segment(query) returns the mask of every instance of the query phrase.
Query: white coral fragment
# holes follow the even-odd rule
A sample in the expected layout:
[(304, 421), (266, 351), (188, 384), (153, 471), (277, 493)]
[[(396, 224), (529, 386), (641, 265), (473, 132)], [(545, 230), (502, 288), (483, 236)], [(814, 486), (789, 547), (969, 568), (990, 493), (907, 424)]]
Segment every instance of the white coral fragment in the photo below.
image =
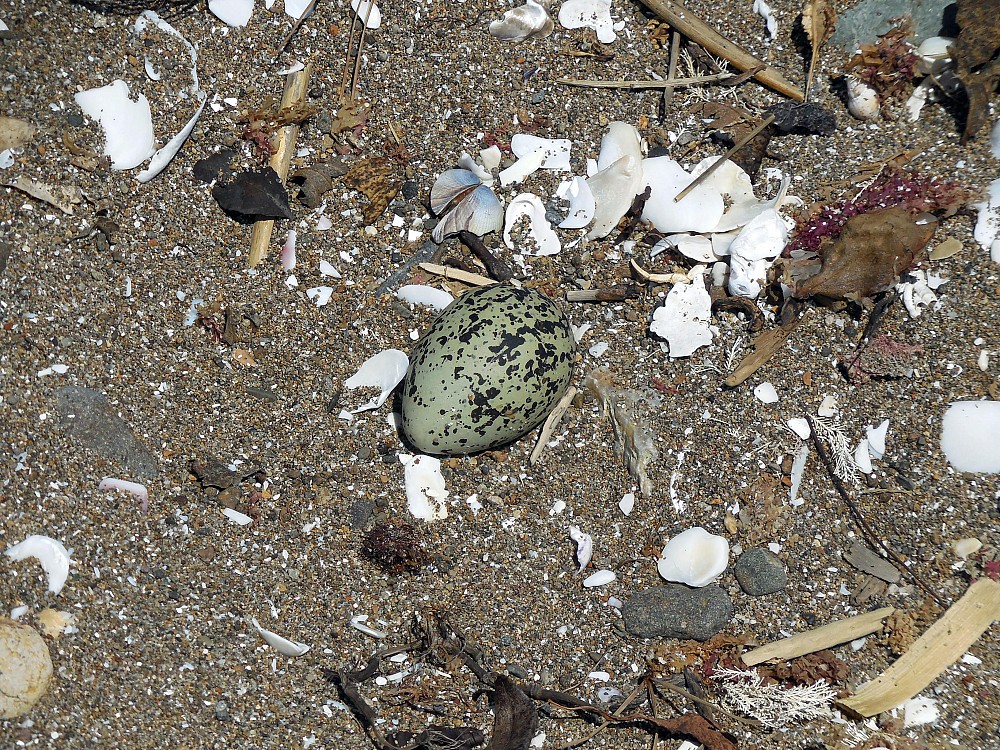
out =
[(518, 251), (524, 255), (547, 256), (557, 254), (561, 248), (559, 239), (546, 218), (544, 206), (538, 196), (530, 193), (521, 193), (511, 201), (506, 210), (503, 234), (504, 241), (507, 247), (513, 250), (515, 246), (511, 236), (512, 229), (522, 217), (528, 217), (530, 224), (530, 233), (537, 246), (537, 250), (531, 251), (526, 248), (522, 248)]
[(33, 557), (38, 560), (47, 576), (48, 580), (48, 590), (55, 595), (59, 594), (64, 586), (69, 574), (70, 558), (69, 553), (60, 541), (44, 535), (31, 535), (21, 542), (10, 547), (6, 550), (5, 554), (14, 560), (21, 561), (28, 557)]
[(711, 320), (711, 298), (702, 280), (699, 278), (690, 284), (675, 284), (667, 295), (664, 304), (655, 310), (649, 331), (667, 340), (669, 347), (669, 354), (673, 358), (690, 356), (696, 350), (711, 343), (713, 336), (710, 324)]
[(756, 670), (742, 671), (722, 668), (717, 670), (713, 676), (722, 692), (724, 705), (731, 711), (756, 718), (767, 727), (776, 729), (793, 724), (799, 724), (812, 719), (830, 716), (830, 705), (837, 696), (837, 692), (822, 679), (810, 685), (799, 685), (788, 689), (779, 684), (765, 685), (763, 679)]
[(657, 565), (658, 573), (667, 581), (683, 583), (689, 586), (700, 588), (712, 583), (725, 571), (729, 563), (729, 543), (725, 538), (708, 532), (702, 527), (693, 527), (671, 538), (664, 547)]

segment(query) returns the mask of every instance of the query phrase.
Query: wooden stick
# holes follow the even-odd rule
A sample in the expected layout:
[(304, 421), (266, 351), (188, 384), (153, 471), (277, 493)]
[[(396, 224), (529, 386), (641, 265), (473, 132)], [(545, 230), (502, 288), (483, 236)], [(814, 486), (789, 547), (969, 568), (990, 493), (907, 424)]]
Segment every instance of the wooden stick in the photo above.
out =
[(838, 705), (857, 715), (868, 717), (893, 708), (916, 695), (959, 658), (1000, 616), (1000, 583), (988, 578), (981, 578), (969, 587), (965, 594), (914, 643), (906, 653), (878, 677), (862, 686), (853, 697), (838, 701)]
[(664, 88), (662, 97), (663, 103), (663, 112), (665, 117), (669, 111), (676, 85), (675, 86), (678, 59), (681, 39), (681, 35), (676, 30), (672, 31), (669, 58), (667, 78), (667, 84)]
[[(270, 165), (276, 172), (283, 184), (287, 176), (299, 128), (298, 123), (292, 123), (281, 128), (278, 134), (277, 148), (270, 161)], [(284, 108), (303, 103), (307, 97), (308, 81), (312, 67), (311, 62), (303, 69), (287, 76), (280, 107)], [(254, 225), (251, 237), (248, 265), (251, 269), (259, 264), (266, 254), (274, 224), (274, 219), (257, 220)]]
[(752, 666), (774, 659), (787, 660), (835, 646), (877, 632), (883, 628), (882, 622), (896, 611), (894, 607), (886, 607), (875, 611), (838, 621), (776, 641), (754, 649), (743, 655), (742, 659), (745, 664)]
[(746, 134), (728, 151), (724, 155), (714, 162), (703, 172), (690, 183), (672, 199), (675, 203), (680, 201), (718, 169), (738, 151), (774, 121), (775, 117), (772, 113)]
[(577, 394), (577, 389), (571, 385), (544, 422), (535, 445), (529, 457), (529, 465), (536, 465), (547, 443), (555, 429)]
[(732, 374), (728, 376), (725, 382), (726, 387), (733, 388), (741, 384), (764, 365), (778, 350), (782, 348), (791, 334), (802, 319), (795, 317), (778, 328), (766, 330), (759, 334), (752, 343), (754, 350), (743, 359)]
[(780, 71), (756, 58), (740, 46), (730, 41), (676, 0), (642, 0), (643, 4), (672, 27), (713, 54), (726, 60), (740, 70), (744, 72), (760, 66), (760, 70), (754, 76), (756, 80), (782, 94), (798, 101), (804, 101), (803, 91), (786, 79)]
[(496, 280), (485, 276), (429, 262), (423, 262), (418, 264), (420, 268), (432, 274), (443, 276), (445, 279), (454, 280), (476, 286), (488, 286), (496, 284)]
[(620, 80), (582, 79), (562, 78), (556, 79), (556, 83), (572, 86), (596, 88), (653, 89), (671, 89), (681, 86), (693, 86), (727, 81), (738, 77), (729, 73), (720, 73), (686, 78), (677, 78), (661, 80)]

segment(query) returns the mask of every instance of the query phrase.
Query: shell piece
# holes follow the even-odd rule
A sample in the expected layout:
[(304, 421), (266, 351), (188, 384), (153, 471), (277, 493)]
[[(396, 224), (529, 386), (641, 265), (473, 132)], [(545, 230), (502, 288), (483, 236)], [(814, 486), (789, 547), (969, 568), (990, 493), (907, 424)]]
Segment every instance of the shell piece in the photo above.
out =
[(41, 636), (31, 627), (0, 616), (0, 720), (15, 719), (29, 712), (47, 690), (53, 671), (53, 667), (48, 648)]
[(583, 582), (583, 586), (586, 588), (592, 588), (608, 584), (614, 582), (616, 579), (616, 575), (613, 571), (604, 569), (596, 572), (586, 578)]
[(961, 401), (951, 403), (942, 420), (941, 448), (950, 464), (958, 471), (969, 472), (1000, 473), (1000, 401)]
[(514, 243), (511, 238), (511, 230), (521, 217), (527, 217), (530, 221), (530, 232), (537, 245), (537, 251), (531, 252), (524, 249), (519, 250), (524, 255), (547, 256), (557, 254), (561, 248), (559, 239), (546, 218), (545, 208), (538, 196), (530, 193), (522, 193), (515, 197), (507, 207), (503, 235), (504, 241), (508, 248), (514, 249)]
[(642, 158), (640, 134), (636, 128), (630, 124), (620, 121), (614, 121), (609, 124), (607, 133), (602, 137), (601, 146), (597, 162), (598, 171), (607, 168), (624, 156), (633, 156), (638, 163)]
[(457, 163), (460, 168), (468, 170), (478, 177), (483, 184), (490, 185), (493, 183), (494, 179), (488, 170), (476, 162), (471, 155), (464, 151), (460, 155)]
[(143, 513), (148, 512), (149, 499), (148, 490), (146, 486), (140, 483), (122, 479), (110, 477), (105, 477), (100, 480), (98, 487), (99, 490), (117, 490), (127, 492), (140, 500), (140, 507)]
[(439, 215), (447, 208), (450, 203), (464, 193), (482, 184), (481, 178), (467, 169), (454, 168), (447, 170), (439, 175), (431, 189), (430, 196), (430, 207), (434, 214)]
[(209, 0), (208, 8), (211, 13), (228, 25), (234, 27), (242, 27), (247, 25), (254, 9), (254, 0)]
[(923, 75), (939, 75), (954, 65), (949, 48), (956, 40), (952, 38), (939, 36), (926, 38), (916, 49), (917, 60), (916, 71)]
[(847, 109), (851, 115), (860, 120), (872, 120), (878, 117), (880, 109), (880, 102), (877, 92), (867, 84), (853, 77), (848, 77), (846, 82), (847, 102)]
[(650, 187), (651, 193), (642, 213), (642, 219), (653, 224), (656, 229), (664, 233), (683, 232), (709, 232), (714, 230), (723, 215), (725, 206), (721, 191), (701, 184), (679, 202), (674, 202), (674, 197), (693, 180), (693, 176), (687, 172), (674, 160), (668, 156), (643, 159), (641, 166), (642, 175), (638, 193), (646, 186)]
[(440, 244), (446, 236), (465, 230), (480, 236), (502, 229), (504, 214), (503, 206), (492, 190), (484, 185), (480, 185), (463, 198), (459, 203), (440, 220), (431, 233), (433, 241)]
[(69, 553), (61, 542), (50, 537), (42, 535), (31, 535), (21, 542), (8, 548), (5, 553), (10, 558), (20, 561), (28, 557), (37, 558), (48, 578), (48, 590), (56, 596), (60, 593), (68, 577), (70, 561)]
[(117, 80), (108, 85), (83, 91), (74, 95), (74, 99), (86, 115), (99, 122), (105, 134), (106, 140), (104, 154), (110, 157), (113, 169), (122, 170), (134, 168), (154, 154), (154, 136), (149, 102), (141, 92), (134, 102), (130, 97), (129, 85), (123, 80)]
[(713, 336), (711, 328), (711, 298), (700, 278), (689, 284), (675, 284), (668, 294), (663, 305), (654, 310), (653, 319), (650, 325), (650, 332), (668, 340), (670, 358), (687, 357), (699, 348), (711, 344)]
[(570, 203), (567, 216), (558, 226), (564, 229), (576, 229), (585, 227), (592, 221), (596, 208), (595, 199), (586, 179), (580, 176), (575, 176), (570, 180), (562, 182), (556, 191), (556, 196)]
[(351, 0), (351, 7), (357, 15), (360, 20), (365, 23), (366, 29), (376, 29), (380, 28), (382, 19), (381, 13), (377, 5), (371, 0)]
[(402, 430), (407, 440), (419, 451), (430, 454), (461, 455), (495, 448), (517, 439), (541, 423), (561, 397), (571, 379), (575, 345), (569, 321), (550, 299), (532, 290), (502, 284), (472, 290), (459, 298), (437, 318), (411, 353), (411, 363), (404, 382), (401, 402)]
[(65, 632), (75, 632), (74, 626), (76, 619), (72, 613), (51, 608), (47, 608), (38, 613), (37, 620), (42, 629), (44, 634), (52, 638), (57, 638)]
[(609, 44), (616, 39), (615, 29), (611, 17), (611, 0), (566, 0), (559, 9), (558, 20), (565, 29), (588, 28), (593, 29), (596, 33), (599, 41), (604, 44)]
[(701, 263), (713, 263), (719, 259), (713, 249), (712, 239), (703, 235), (694, 235), (690, 233), (671, 234), (657, 242), (651, 250), (651, 257), (671, 247), (675, 248), (685, 256)]
[(755, 299), (761, 292), (761, 283), (774, 259), (782, 250), (787, 242), (789, 229), (785, 221), (774, 208), (765, 210), (752, 219), (740, 232), (729, 247), (730, 257), (730, 269), (729, 290), (731, 294)]
[(706, 586), (718, 578), (727, 568), (729, 560), (729, 543), (724, 537), (708, 533), (703, 527), (694, 527), (675, 536), (669, 540), (663, 549), (657, 568), (660, 575), (667, 581), (683, 583), (696, 588)]
[(596, 206), (592, 227), (586, 239), (602, 238), (606, 236), (614, 229), (630, 207), (642, 180), (642, 172), (639, 162), (631, 155), (625, 155), (603, 170), (587, 179), (587, 183), (592, 193)]
[(505, 12), (503, 18), (493, 21), (489, 27), (489, 33), (496, 38), (507, 41), (520, 41), (532, 37), (544, 37), (549, 35), (554, 27), (554, 23), (545, 8), (534, 0), (526, 0), (525, 4)]
[(498, 168), (502, 159), (502, 153), (498, 146), (494, 145), (480, 151), (480, 162), (486, 170), (491, 171)]
[(523, 181), (527, 177), (539, 169), (540, 169), (546, 157), (544, 147), (540, 147), (518, 159), (513, 165), (501, 171), (498, 175), (501, 185), (505, 186)]
[(593, 541), (591, 536), (575, 526), (570, 526), (569, 531), (570, 538), (577, 544), (576, 554), (576, 558), (579, 565), (578, 573), (582, 573), (589, 564), (593, 555)]
[(523, 158), (541, 149), (543, 153), (543, 159), (539, 168), (570, 171), (570, 157), (572, 142), (568, 139), (547, 139), (527, 133), (519, 133), (512, 136), (511, 141), (511, 151), (519, 158)]
[(412, 456), (400, 454), (400, 460), (404, 465), (404, 484), (409, 511), (417, 518), (428, 522), (446, 518), (448, 514), (446, 500), (450, 493), (446, 490), (443, 476), (440, 469), (441, 463), (437, 458), (424, 455)]
[(266, 643), (283, 655), (291, 657), (300, 656), (308, 652), (312, 648), (308, 645), (290, 640), (262, 627), (256, 618), (252, 618), (251, 622)]
[(345, 380), (344, 385), (352, 390), (361, 387), (375, 387), (380, 389), (380, 393), (367, 402), (352, 410), (352, 414), (379, 408), (386, 401), (388, 397), (405, 375), (409, 364), (409, 359), (405, 353), (396, 349), (388, 349), (375, 354), (364, 362), (355, 375)]
[(400, 287), (396, 293), (398, 298), (410, 304), (419, 304), (431, 307), (438, 311), (443, 310), (454, 301), (454, 297), (447, 291), (426, 285), (411, 284)]

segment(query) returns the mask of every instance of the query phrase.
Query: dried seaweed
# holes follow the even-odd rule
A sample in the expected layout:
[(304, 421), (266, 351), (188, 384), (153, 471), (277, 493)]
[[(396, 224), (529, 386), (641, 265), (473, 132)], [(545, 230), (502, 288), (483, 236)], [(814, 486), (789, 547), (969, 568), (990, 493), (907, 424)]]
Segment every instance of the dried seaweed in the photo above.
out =
[(404, 177), (396, 164), (388, 158), (371, 156), (361, 159), (353, 164), (344, 176), (344, 181), (347, 185), (363, 192), (371, 203), (363, 209), (363, 219), (366, 225), (371, 225), (384, 213), (390, 202), (400, 190), (404, 181)]
[(362, 544), (362, 552), (364, 556), (382, 568), (394, 573), (414, 572), (428, 563), (429, 558), (418, 530), (410, 524), (403, 522), (399, 523), (378, 523), (366, 535)]
[(905, 377), (913, 371), (913, 358), (922, 351), (921, 345), (912, 345), (897, 341), (886, 335), (879, 335), (844, 360), (844, 372), (847, 378), (853, 382), (861, 384), (869, 382), (874, 379), (893, 379)]
[(787, 662), (769, 667), (759, 667), (758, 670), (761, 675), (789, 685), (808, 685), (824, 679), (827, 683), (843, 683), (849, 675), (849, 669), (847, 664), (835, 656), (833, 652), (827, 649), (798, 657)]
[(310, 208), (315, 208), (320, 204), (323, 195), (332, 188), (334, 178), (342, 176), (347, 173), (348, 169), (347, 165), (341, 157), (335, 157), (298, 170), (290, 174), (288, 181), (299, 186), (300, 193), (298, 197), (303, 204)]
[(967, 143), (988, 122), (990, 99), (1000, 80), (1000, 13), (1000, 4), (995, 0), (958, 0), (957, 21), (961, 30), (952, 47), (956, 62), (958, 79), (963, 83), (968, 99), (968, 112), (961, 143)]
[(858, 53), (853, 56), (845, 66), (845, 70), (850, 72), (858, 79), (873, 88), (879, 95), (883, 104), (889, 100), (902, 100), (912, 87), (912, 82), (917, 73), (915, 68), (917, 60), (913, 46), (909, 41), (913, 34), (912, 21), (907, 17), (893, 20), (893, 28), (879, 37), (875, 44), (860, 44)]

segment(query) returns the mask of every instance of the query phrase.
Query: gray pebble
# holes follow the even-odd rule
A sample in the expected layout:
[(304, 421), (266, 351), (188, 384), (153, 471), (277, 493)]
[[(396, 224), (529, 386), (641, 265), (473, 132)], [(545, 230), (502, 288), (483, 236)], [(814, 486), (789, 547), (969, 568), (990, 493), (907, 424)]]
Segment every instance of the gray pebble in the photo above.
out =
[(228, 721), (230, 718), (230, 714), (228, 706), (225, 701), (220, 700), (215, 704), (214, 711), (216, 719), (220, 721)]
[(635, 594), (624, 606), (622, 612), (626, 629), (631, 635), (643, 638), (666, 638), (706, 640), (721, 630), (733, 617), (733, 606), (728, 593), (716, 585), (695, 589), (679, 584), (667, 584), (646, 589)]
[(786, 571), (782, 562), (778, 556), (766, 548), (753, 548), (740, 555), (734, 567), (734, 574), (744, 592), (751, 596), (760, 596), (777, 592), (783, 590), (786, 586), (788, 581)]

